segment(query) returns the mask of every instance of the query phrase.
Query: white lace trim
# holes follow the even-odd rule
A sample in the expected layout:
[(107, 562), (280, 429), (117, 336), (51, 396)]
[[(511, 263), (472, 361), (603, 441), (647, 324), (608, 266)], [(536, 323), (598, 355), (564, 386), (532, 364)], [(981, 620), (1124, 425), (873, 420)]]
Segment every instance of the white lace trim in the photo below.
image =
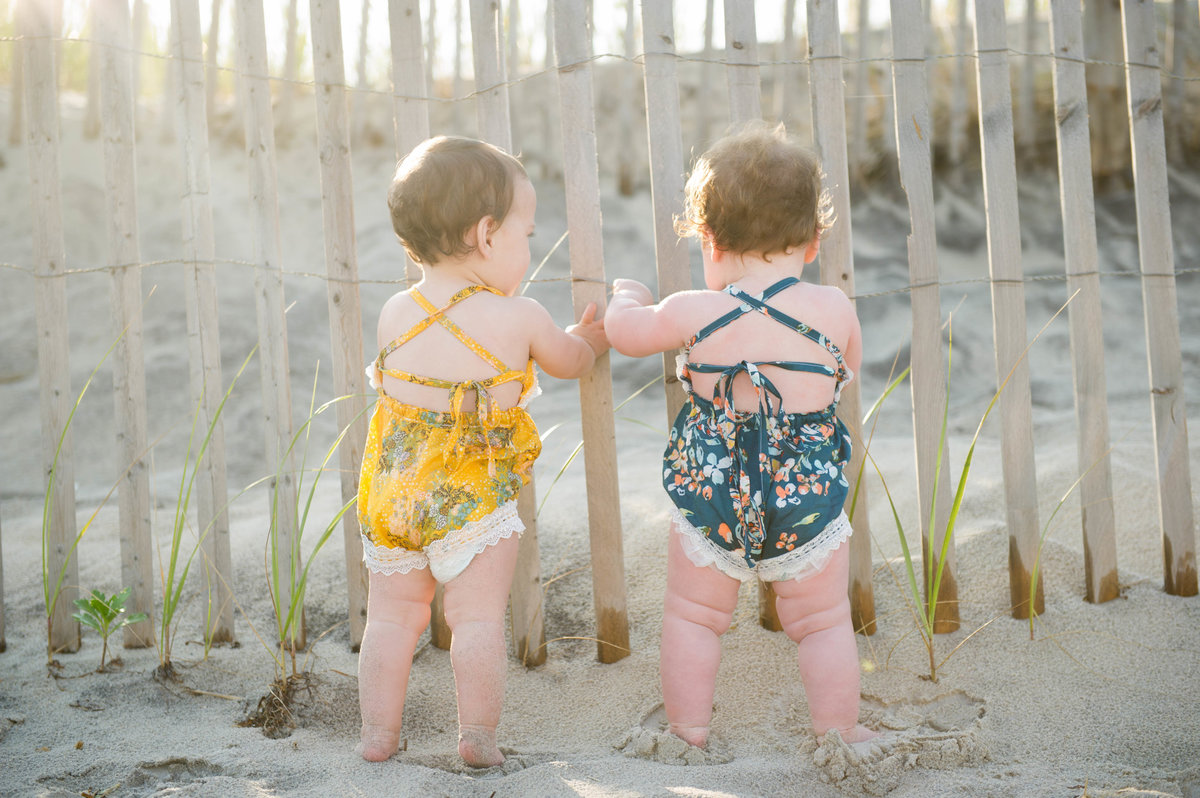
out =
[(786, 554), (759, 562), (754, 569), (748, 566), (744, 558), (715, 544), (685, 518), (676, 506), (672, 506), (671, 518), (680, 534), (684, 552), (692, 563), (698, 567), (713, 565), (722, 572), (743, 582), (759, 579), (770, 582), (804, 578), (821, 571), (835, 552), (852, 534), (853, 530), (844, 511), (824, 528), (813, 540)]
[(530, 402), (540, 396), (542, 391), (539, 383), (536, 368), (533, 372), (533, 381), (529, 388), (524, 392), (516, 406), (523, 409), (527, 407)]
[(471, 522), (439, 539), (432, 542), (421, 551), (377, 546), (363, 536), (363, 561), (371, 572), (387, 575), (408, 573), (413, 570), (432, 566), (435, 572), (457, 570), (439, 581), (447, 581), (462, 571), (473, 557), (503, 540), (524, 533), (525, 527), (517, 512), (517, 502), (513, 500), (502, 505), (481, 519)]

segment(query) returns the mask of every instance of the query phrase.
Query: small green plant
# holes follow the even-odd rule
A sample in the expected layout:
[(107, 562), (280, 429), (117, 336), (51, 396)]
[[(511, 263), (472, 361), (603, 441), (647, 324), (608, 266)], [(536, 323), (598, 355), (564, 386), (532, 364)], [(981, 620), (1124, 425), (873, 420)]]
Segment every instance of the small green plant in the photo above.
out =
[[(298, 667), (297, 656), (304, 636), (303, 607), (309, 572), (314, 561), (347, 511), (356, 504), (357, 496), (344, 503), (328, 522), (301, 567), (301, 543), (320, 479), (337, 449), (358, 418), (370, 408), (370, 403), (343, 427), (325, 454), (320, 466), (313, 470), (314, 476), (301, 503), (312, 424), (317, 416), (338, 402), (350, 399), (353, 395), (342, 395), (315, 408), (317, 379), (314, 375), (309, 416), (294, 434), (273, 475), (271, 521), (264, 554), (267, 585), (275, 622), (275, 634), (272, 640), (264, 639), (247, 616), (251, 629), (273, 659), (275, 675), (267, 694), (261, 697), (253, 711), (237, 725), (261, 727), (265, 736), (276, 738), (286, 736), (292, 723), (291, 703), (296, 692), (310, 687), (309, 676)], [(292, 454), (300, 446), (301, 465), (297, 471), (295, 530), (285, 554), (277, 544), (281, 529), (282, 484), (287, 473)]]
[[(908, 545), (904, 527), (881, 470), (867, 447), (865, 455), (880, 478), (896, 527), (904, 561), (907, 580), (906, 598), (928, 656), (929, 680), (937, 683), (938, 669), (968, 640), (988, 623), (973, 631), (939, 662), (935, 655), (935, 620), (944, 571), (969, 477), (975, 449), (985, 423), (1019, 364), (1024, 360), (1033, 345), (1069, 303), (1070, 298), (1051, 317), (1027, 345), (993, 395), (979, 421), (967, 451), (944, 530), (940, 549), (936, 548), (937, 536), (931, 533), (937, 528), (936, 510), (941, 468), (948, 427), (950, 384), (953, 349), (952, 324), (948, 323), (949, 339), (947, 363), (946, 396), (939, 438), (928, 524), (928, 545), (923, 554), (926, 563), (936, 563), (936, 567), (925, 567), (924, 591), (918, 583), (913, 555)], [(888, 386), (885, 396), (907, 375), (907, 371)]]
[[(160, 661), (155, 675), (168, 678), (173, 672), (172, 649), (177, 626), (176, 619), (182, 600), (184, 586), (193, 561), (212, 525), (229, 504), (225, 503), (199, 534), (186, 558), (182, 558), (184, 530), (187, 524), (193, 486), (202, 461), (226, 404), (237, 382), (257, 350), (256, 344), (247, 355), (215, 410), (194, 457), (193, 450), (203, 396), (198, 398), (194, 412), (177, 496), (167, 563), (163, 564), (160, 550), (160, 572), (162, 596), (162, 609), (159, 620), (159, 634), (155, 640)], [(206, 652), (211, 634), (212, 607), (208, 605), (205, 622)]]
[(92, 590), (90, 596), (75, 599), (73, 603), (79, 609), (71, 617), (95, 631), (101, 636), (103, 643), (99, 671), (104, 672), (107, 657), (108, 641), (111, 634), (126, 626), (146, 620), (148, 616), (140, 612), (127, 616), (124, 605), (131, 592), (131, 588), (127, 587), (112, 596), (106, 596), (102, 591)]

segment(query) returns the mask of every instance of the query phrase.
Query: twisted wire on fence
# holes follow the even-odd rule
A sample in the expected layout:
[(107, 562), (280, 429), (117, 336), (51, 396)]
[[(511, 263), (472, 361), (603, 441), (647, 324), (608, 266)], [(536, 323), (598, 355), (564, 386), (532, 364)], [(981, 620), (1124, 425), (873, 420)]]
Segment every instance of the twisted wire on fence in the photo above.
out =
[[(1094, 270), (1070, 274), (1043, 274), (1027, 275), (1019, 281), (1024, 284), (1043, 282), (1065, 282), (1070, 279), (1093, 276), (1104, 278), (1174, 279), (1200, 273), (1200, 266), (1184, 266), (1168, 274), (1146, 274), (1140, 271)], [(65, 269), (53, 275), (38, 274), (33, 267), (0, 261), (0, 269), (20, 272), (36, 279), (45, 279), (108, 272), (119, 269), (132, 268), (147, 269), (152, 267), (185, 265), (193, 261), (183, 259), (165, 259), (153, 261), (124, 264), (111, 264), (82, 268)], [(849, 298), (856, 300), (872, 299), (906, 293), (934, 284), (924, 283), (857, 293)], [(569, 276), (541, 277), (526, 280), (524, 284), (574, 283), (608, 283), (597, 278)], [(938, 280), (936, 285), (940, 287), (971, 285), (988, 285), (999, 282), (1018, 282), (1011, 280), (995, 280), (989, 277)], [(274, 268), (250, 261), (227, 258), (213, 258), (213, 265), (236, 266), (259, 270), (278, 271)], [(403, 286), (409, 282), (406, 278), (386, 279), (360, 279), (354, 281), (360, 285)], [(331, 278), (325, 273), (286, 270), (284, 276), (308, 278), (328, 282)]]
[[(589, 57), (558, 66), (547, 66), (456, 96), (410, 95), (350, 83), (320, 84), (313, 80), (245, 72), (234, 67), (211, 63), (202, 59), (189, 59), (130, 46), (122, 47), (83, 36), (16, 36), (0, 36), (0, 42), (16, 42), (48, 39), (54, 42), (87, 44), (116, 50), (132, 55), (161, 60), (199, 63), (209, 70), (314, 89), (319, 85), (333, 85), (352, 93), (443, 104), (451, 104), (473, 99), (502, 87), (513, 87), (540, 77), (602, 61), (619, 61), (642, 66), (645, 61), (645, 53), (630, 55), (608, 52), (594, 54)], [(1174, 72), (1162, 65), (1126, 60), (1109, 60), (1061, 54), (1050, 51), (1026, 51), (1010, 47), (972, 50), (960, 53), (930, 53), (916, 59), (887, 56), (855, 58), (844, 55), (832, 56), (810, 56), (788, 59), (758, 59), (757, 67), (807, 66), (818, 60), (838, 60), (847, 65), (909, 63), (953, 59), (978, 59), (979, 55), (1004, 53), (1010, 56), (1039, 58), (1094, 66), (1137, 67), (1157, 70), (1165, 78), (1186, 83), (1200, 82), (1200, 75), (1187, 75)], [(672, 57), (680, 63), (705, 63), (728, 66), (729, 62), (722, 57), (697, 54), (672, 53)], [(889, 92), (865, 96), (887, 97)]]

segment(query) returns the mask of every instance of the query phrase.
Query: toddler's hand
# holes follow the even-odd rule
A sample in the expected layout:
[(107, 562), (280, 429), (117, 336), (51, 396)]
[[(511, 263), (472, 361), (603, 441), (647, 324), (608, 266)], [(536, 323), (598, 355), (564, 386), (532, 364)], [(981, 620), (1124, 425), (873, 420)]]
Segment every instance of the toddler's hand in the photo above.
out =
[(645, 306), (654, 303), (653, 295), (645, 285), (635, 280), (623, 278), (618, 278), (613, 281), (613, 298), (618, 296), (635, 301), (638, 305)]
[(603, 355), (611, 347), (605, 333), (603, 316), (596, 318), (597, 308), (596, 303), (589, 303), (582, 315), (578, 323), (568, 326), (566, 332), (581, 338), (590, 346), (596, 357)]

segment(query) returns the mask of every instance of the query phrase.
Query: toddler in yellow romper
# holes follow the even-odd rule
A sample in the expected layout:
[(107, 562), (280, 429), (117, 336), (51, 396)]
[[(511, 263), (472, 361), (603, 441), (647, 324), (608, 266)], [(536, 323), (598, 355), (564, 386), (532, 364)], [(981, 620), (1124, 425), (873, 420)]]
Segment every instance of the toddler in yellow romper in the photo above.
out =
[(383, 305), (378, 326), (379, 354), (367, 372), (378, 393), (362, 464), (358, 509), (369, 581), (367, 622), (360, 651), (359, 688), (362, 723), (359, 753), (370, 762), (388, 759), (398, 748), (407, 681), (417, 640), (430, 621), (430, 605), (437, 582), (444, 584), (444, 615), (452, 633), (451, 656), (459, 715), (459, 754), (477, 768), (500, 764), (504, 758), (495, 741), (507, 669), (504, 618), (522, 524), (516, 513), (516, 497), (541, 449), (538, 433), (524, 406), (538, 393), (534, 363), (553, 378), (574, 379), (588, 372), (609, 346), (593, 304), (576, 324), (561, 330), (537, 301), (515, 295), (530, 263), (529, 238), (534, 232), (535, 191), (518, 159), (484, 142), (460, 137), (435, 137), (416, 147), (399, 165), (387, 196), (394, 229), (409, 255), (422, 268), (422, 279), (412, 288), (396, 293)]

